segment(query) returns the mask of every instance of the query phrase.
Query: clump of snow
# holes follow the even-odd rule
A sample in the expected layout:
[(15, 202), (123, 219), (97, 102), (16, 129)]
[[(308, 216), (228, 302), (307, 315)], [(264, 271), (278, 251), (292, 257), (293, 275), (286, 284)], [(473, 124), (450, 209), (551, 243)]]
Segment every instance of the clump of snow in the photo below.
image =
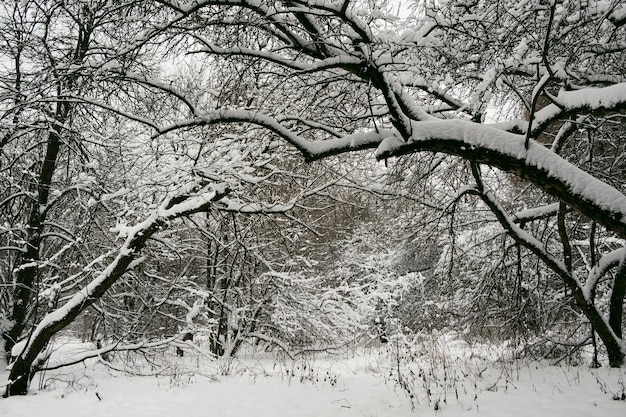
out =
[(15, 344), (12, 348), (11, 351), (11, 356), (15, 358), (16, 357), (20, 355), (24, 350), (27, 344), (27, 339), (23, 339)]
[(557, 101), (559, 105), (566, 109), (587, 108), (593, 109), (612, 108), (622, 104), (626, 103), (626, 83), (620, 83), (611, 86), (600, 88), (587, 88), (571, 91), (561, 91), (557, 97)]

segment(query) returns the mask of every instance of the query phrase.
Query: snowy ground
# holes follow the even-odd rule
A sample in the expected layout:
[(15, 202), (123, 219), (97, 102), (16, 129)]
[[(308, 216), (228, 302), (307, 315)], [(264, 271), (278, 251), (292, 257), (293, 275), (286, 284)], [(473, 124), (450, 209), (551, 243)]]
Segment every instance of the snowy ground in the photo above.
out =
[[(20, 417), (37, 415), (70, 417), (149, 416), (273, 416), (473, 416), (599, 416), (606, 417), (626, 415), (626, 403), (623, 399), (626, 369), (619, 369), (560, 366), (505, 360), (501, 352), (478, 355), (457, 342), (443, 345), (438, 341), (427, 349), (397, 350), (388, 345), (384, 348), (357, 349), (341, 356), (316, 355), (294, 361), (263, 355), (244, 357), (232, 362), (212, 361), (188, 352), (182, 359), (169, 352), (157, 362), (148, 364), (138, 357), (120, 354), (112, 363), (119, 367), (131, 364), (147, 373), (155, 370), (161, 376), (133, 376), (112, 370), (95, 360), (35, 377), (31, 395), (0, 400), (0, 416)], [(65, 343), (63, 350), (69, 352), (84, 348), (79, 343)], [(4, 370), (0, 375), (5, 382)]]

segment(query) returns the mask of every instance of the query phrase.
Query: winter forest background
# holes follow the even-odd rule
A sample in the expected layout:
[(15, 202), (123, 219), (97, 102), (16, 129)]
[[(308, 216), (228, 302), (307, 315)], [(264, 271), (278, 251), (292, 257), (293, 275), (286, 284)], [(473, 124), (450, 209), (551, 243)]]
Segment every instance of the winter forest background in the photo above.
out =
[[(626, 348), (623, 335), (626, 275), (626, 6), (619, 0), (440, 0), (398, 2), (372, 0), (50, 1), (3, 1), (0, 12), (0, 329), (8, 371), (2, 385), (7, 396), (26, 393), (35, 374), (94, 358), (115, 367), (114, 352), (189, 354), (193, 346), (216, 358), (235, 357), (244, 350), (279, 353), (292, 358), (312, 352), (338, 352), (358, 346), (414, 346), (438, 331), (467, 342), (510, 346), (515, 357), (596, 366), (622, 367)], [(59, 339), (81, 341), (91, 348), (67, 357), (49, 348)]]

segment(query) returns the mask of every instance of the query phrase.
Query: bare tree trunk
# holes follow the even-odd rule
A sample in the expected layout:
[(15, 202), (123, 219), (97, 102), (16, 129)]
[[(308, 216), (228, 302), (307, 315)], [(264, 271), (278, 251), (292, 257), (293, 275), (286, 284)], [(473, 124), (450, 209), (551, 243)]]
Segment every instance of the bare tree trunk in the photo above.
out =
[(615, 279), (613, 282), (613, 289), (611, 292), (611, 296), (609, 306), (609, 324), (616, 336), (620, 338), (623, 336), (622, 331), (622, 318), (624, 314), (624, 297), (626, 297), (626, 259), (623, 258), (615, 274)]
[(27, 230), (28, 236), (25, 249), (20, 261), (15, 267), (15, 284), (12, 298), (13, 302), (11, 316), (12, 325), (1, 335), (5, 341), (5, 353), (8, 360), (11, 351), (26, 327), (26, 321), (34, 296), (39, 267), (40, 251), (42, 240), (42, 229), (45, 222), (50, 189), (61, 145), (62, 127), (67, 119), (70, 111), (70, 106), (66, 103), (58, 103), (57, 108), (57, 117), (48, 138), (46, 152), (39, 176), (39, 182), (37, 186), (37, 201), (33, 203), (28, 221)]

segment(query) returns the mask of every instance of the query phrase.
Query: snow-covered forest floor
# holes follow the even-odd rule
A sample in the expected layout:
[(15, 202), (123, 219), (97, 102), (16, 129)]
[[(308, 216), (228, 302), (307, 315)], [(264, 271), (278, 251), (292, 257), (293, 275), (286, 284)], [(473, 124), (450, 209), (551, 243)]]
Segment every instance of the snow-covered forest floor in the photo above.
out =
[[(213, 360), (188, 347), (184, 357), (178, 357), (171, 348), (155, 356), (121, 353), (110, 359), (110, 367), (96, 360), (36, 375), (30, 395), (0, 400), (0, 416), (16, 417), (38, 415), (71, 417), (76, 416), (184, 416), (217, 415), (221, 417), (238, 416), (466, 416), (470, 415), (493, 416), (622, 416), (626, 414), (625, 389), (626, 369), (590, 368), (584, 364), (576, 366), (562, 362), (556, 366), (543, 362), (510, 359), (510, 349), (472, 345), (453, 339), (425, 337), (410, 343), (396, 344), (350, 349), (335, 355), (316, 353), (293, 359), (274, 353), (243, 354), (236, 360)], [(57, 342), (57, 356), (93, 347), (76, 341)]]

